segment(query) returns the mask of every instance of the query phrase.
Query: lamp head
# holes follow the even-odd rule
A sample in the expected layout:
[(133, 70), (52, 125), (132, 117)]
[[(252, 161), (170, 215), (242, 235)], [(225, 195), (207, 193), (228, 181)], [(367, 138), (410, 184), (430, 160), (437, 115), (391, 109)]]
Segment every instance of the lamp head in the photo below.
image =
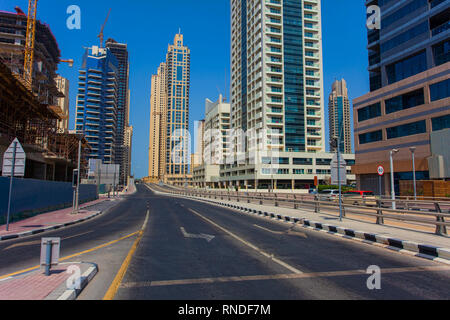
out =
[(415, 147), (410, 147), (410, 150), (413, 154), (415, 152), (417, 148)]

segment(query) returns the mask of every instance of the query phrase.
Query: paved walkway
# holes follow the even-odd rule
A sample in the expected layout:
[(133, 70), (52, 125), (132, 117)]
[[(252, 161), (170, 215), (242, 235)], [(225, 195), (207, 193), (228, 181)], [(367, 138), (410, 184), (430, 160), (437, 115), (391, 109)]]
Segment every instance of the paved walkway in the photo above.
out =
[(56, 300), (64, 293), (67, 288), (66, 282), (73, 274), (67, 273), (67, 269), (71, 266), (77, 266), (80, 270), (80, 276), (90, 265), (82, 263), (65, 263), (53, 268), (52, 269), (49, 277), (45, 276), (44, 269), (38, 269), (28, 273), (1, 280), (0, 281), (0, 300), (43, 300), (47, 299)]
[(89, 216), (97, 212), (88, 208), (108, 200), (107, 198), (102, 198), (100, 199), (86, 203), (80, 206), (81, 211), (77, 214), (72, 214), (72, 208), (68, 208), (38, 215), (34, 217), (19, 221), (10, 223), (9, 228), (9, 232), (6, 231), (6, 225), (0, 225), (0, 236), (3, 236), (11, 234), (15, 234), (30, 231), (35, 229), (39, 229), (56, 225), (63, 224), (78, 220)]
[(426, 244), (442, 248), (450, 248), (450, 237), (436, 235), (431, 231), (417, 231), (408, 229), (401, 226), (401, 222), (396, 223), (396, 225), (378, 225), (370, 221), (359, 221), (352, 219), (344, 219), (341, 223), (337, 214), (328, 214), (324, 213), (316, 214), (312, 209), (310, 210), (304, 208), (295, 210), (296, 209), (283, 208), (264, 205), (250, 204), (243, 202), (237, 202), (221, 200), (208, 199), (208, 200), (240, 206), (246, 207), (255, 210), (271, 213), (279, 214), (296, 218), (302, 218), (321, 223), (328, 224), (339, 227), (343, 227), (359, 231), (363, 231), (368, 233), (372, 233), (398, 239)]

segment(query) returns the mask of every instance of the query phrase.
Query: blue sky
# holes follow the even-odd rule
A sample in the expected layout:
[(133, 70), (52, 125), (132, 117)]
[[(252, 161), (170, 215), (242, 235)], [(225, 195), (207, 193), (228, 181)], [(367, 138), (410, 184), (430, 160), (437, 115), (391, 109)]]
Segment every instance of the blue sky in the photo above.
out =
[[(223, 93), (226, 87), (229, 96), (230, 60), (230, 0), (98, 0), (94, 1), (80, 0), (38, 0), (38, 19), (49, 24), (59, 44), (63, 58), (76, 60), (73, 69), (61, 63), (58, 73), (70, 80), (70, 104), (71, 112), (70, 129), (74, 127), (74, 120), (78, 70), (85, 47), (100, 44), (97, 36), (110, 8), (112, 9), (109, 20), (104, 32), (106, 41), (110, 36), (119, 42), (128, 43), (130, 58), (131, 120), (134, 129), (132, 173), (139, 177), (147, 176), (150, 108), (150, 85), (151, 75), (156, 72), (158, 65), (164, 60), (168, 45), (180, 28), (191, 51), (191, 97), (190, 108), (191, 130), (195, 121), (204, 117), (204, 100), (208, 98), (215, 101), (218, 97), (219, 91)], [(346, 78), (352, 99), (369, 92), (367, 45), (364, 2), (360, 0), (322, 0), (323, 49), (324, 63), (324, 79), (326, 102), (334, 79)], [(66, 10), (69, 5), (78, 5), (81, 9), (81, 30), (69, 30), (66, 26), (67, 15)], [(13, 11), (17, 4), (27, 13), (28, 0), (0, 0), (0, 10)]]

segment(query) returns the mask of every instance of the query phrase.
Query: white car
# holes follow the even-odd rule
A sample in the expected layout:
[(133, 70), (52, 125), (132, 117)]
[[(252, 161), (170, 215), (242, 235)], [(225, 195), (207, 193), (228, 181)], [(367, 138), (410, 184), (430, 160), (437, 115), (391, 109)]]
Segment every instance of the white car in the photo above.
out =
[(324, 190), (319, 193), (319, 200), (322, 201), (337, 201), (337, 200), (339, 196), (339, 190), (333, 189), (329, 189), (331, 190)]

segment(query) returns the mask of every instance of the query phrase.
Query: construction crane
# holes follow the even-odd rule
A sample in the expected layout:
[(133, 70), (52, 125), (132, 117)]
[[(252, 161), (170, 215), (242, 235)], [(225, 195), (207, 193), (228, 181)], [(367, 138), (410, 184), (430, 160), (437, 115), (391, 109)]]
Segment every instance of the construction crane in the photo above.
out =
[(32, 88), (33, 62), (34, 62), (34, 52), (35, 38), (36, 24), (37, 6), (38, 0), (29, 0), (28, 14), (27, 25), (26, 38), (24, 58), (24, 69), (23, 78), (26, 85), (29, 90), (33, 89)]
[(108, 14), (104, 23), (101, 28), (101, 30), (98, 36), (98, 37), (100, 40), (100, 48), (104, 47), (103, 46), (104, 34), (103, 32), (109, 18), (111, 12), (111, 8), (110, 7)]

